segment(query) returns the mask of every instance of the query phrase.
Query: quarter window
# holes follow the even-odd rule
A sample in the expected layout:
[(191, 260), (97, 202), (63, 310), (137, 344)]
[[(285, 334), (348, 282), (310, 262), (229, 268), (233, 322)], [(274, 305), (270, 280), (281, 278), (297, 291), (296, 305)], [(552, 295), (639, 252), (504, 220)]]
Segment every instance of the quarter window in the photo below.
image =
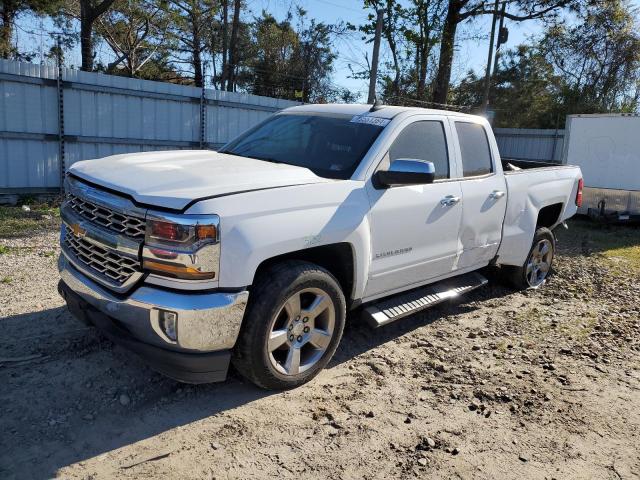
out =
[(423, 160), (433, 162), (435, 169), (435, 179), (449, 178), (449, 165), (447, 147), (443, 124), (439, 121), (419, 121), (411, 124), (404, 128), (394, 141), (389, 150), (389, 158), (391, 162), (399, 158)]
[(490, 150), (486, 132), (483, 126), (479, 124), (466, 122), (455, 122), (456, 129), (461, 151), (461, 158), (463, 166), (463, 177), (470, 177), (488, 174), (494, 171), (493, 169)]

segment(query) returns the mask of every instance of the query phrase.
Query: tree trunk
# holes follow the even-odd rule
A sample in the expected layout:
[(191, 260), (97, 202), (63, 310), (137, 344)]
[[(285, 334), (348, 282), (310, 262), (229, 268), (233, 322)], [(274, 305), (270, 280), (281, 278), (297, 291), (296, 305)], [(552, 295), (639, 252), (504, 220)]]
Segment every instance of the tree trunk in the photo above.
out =
[(462, 4), (456, 0), (449, 0), (449, 5), (443, 28), (438, 69), (434, 85), (433, 98), (433, 102), (442, 104), (446, 104), (448, 95), (454, 52), (456, 31), (460, 18), (459, 19)]
[(229, 36), (228, 27), (228, 0), (222, 0), (222, 53), (221, 51), (222, 59), (222, 68), (220, 84), (220, 89), (225, 91), (226, 87), (226, 80), (228, 76), (228, 53), (229, 43), (228, 34)]
[[(93, 19), (88, 15), (83, 12), (81, 15), (80, 29), (81, 49), (81, 53), (82, 63), (81, 70), (86, 71), (93, 71), (93, 46), (92, 35)], [(85, 10), (84, 6), (84, 2), (82, 2), (81, 10)]]
[(425, 91), (426, 85), (427, 66), (428, 56), (427, 49), (420, 46), (420, 61), (418, 67), (418, 74), (417, 97), (419, 99), (423, 99)]
[(4, 1), (2, 4), (2, 10), (0, 13), (0, 17), (2, 20), (2, 24), (0, 28), (0, 58), (9, 59), (12, 52), (12, 47), (11, 43), (12, 41), (13, 23), (15, 15), (14, 5), (9, 1)]
[(92, 37), (93, 25), (96, 19), (97, 19), (108, 10), (115, 0), (102, 0), (102, 2), (94, 6), (92, 5), (91, 0), (80, 0), (80, 12), (81, 16), (80, 20), (81, 28), (80, 36), (81, 42), (81, 49), (82, 65), (81, 70), (86, 71), (93, 71), (93, 41)]
[(240, 14), (241, 0), (235, 0), (234, 7), (234, 15), (232, 27), (230, 46), (230, 54), (229, 69), (227, 84), (227, 91), (234, 91), (236, 81), (237, 55), (238, 51), (237, 46), (240, 22)]
[(192, 59), (194, 71), (194, 80), (195, 86), (201, 88), (203, 85), (203, 77), (202, 60), (201, 56), (202, 48), (200, 34), (198, 26), (194, 24), (193, 33), (193, 38)]
[(395, 30), (395, 26), (392, 21), (393, 17), (393, 9), (394, 3), (387, 1), (386, 10), (386, 23), (384, 31), (392, 56), (393, 66), (395, 74), (393, 84), (393, 94), (398, 97), (400, 93), (400, 81), (401, 73), (397, 49), (397, 44), (394, 36)]

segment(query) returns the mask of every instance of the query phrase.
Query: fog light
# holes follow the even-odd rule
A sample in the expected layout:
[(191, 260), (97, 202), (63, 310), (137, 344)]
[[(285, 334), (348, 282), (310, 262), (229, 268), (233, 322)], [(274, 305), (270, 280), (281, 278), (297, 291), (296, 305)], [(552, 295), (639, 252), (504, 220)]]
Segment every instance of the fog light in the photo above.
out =
[(167, 337), (173, 341), (177, 341), (177, 325), (178, 317), (177, 313), (163, 310), (159, 310), (159, 323), (162, 330)]

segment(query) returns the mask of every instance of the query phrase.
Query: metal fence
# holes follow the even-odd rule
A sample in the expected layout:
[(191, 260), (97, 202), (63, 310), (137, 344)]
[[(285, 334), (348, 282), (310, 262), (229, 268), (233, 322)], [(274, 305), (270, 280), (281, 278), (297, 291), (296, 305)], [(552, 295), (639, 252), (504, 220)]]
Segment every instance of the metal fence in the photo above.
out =
[(564, 130), (560, 129), (527, 129), (505, 128), (496, 128), (494, 130), (500, 153), (503, 158), (509, 158), (521, 160), (541, 161), (562, 163), (562, 156), (564, 140)]
[(273, 112), (298, 103), (285, 100), (107, 75), (26, 63), (0, 60), (0, 193), (36, 193), (59, 189), (62, 172), (76, 161), (122, 153), (154, 150), (216, 148), (265, 118)]

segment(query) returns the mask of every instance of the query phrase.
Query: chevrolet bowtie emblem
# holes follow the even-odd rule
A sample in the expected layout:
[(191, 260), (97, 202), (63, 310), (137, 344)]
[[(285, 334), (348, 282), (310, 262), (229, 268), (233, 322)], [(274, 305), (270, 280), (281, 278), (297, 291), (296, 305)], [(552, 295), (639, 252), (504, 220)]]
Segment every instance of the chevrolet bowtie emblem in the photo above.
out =
[(72, 224), (71, 227), (72, 231), (74, 235), (75, 236), (80, 238), (85, 236), (86, 232), (86, 230), (82, 228), (79, 224)]

